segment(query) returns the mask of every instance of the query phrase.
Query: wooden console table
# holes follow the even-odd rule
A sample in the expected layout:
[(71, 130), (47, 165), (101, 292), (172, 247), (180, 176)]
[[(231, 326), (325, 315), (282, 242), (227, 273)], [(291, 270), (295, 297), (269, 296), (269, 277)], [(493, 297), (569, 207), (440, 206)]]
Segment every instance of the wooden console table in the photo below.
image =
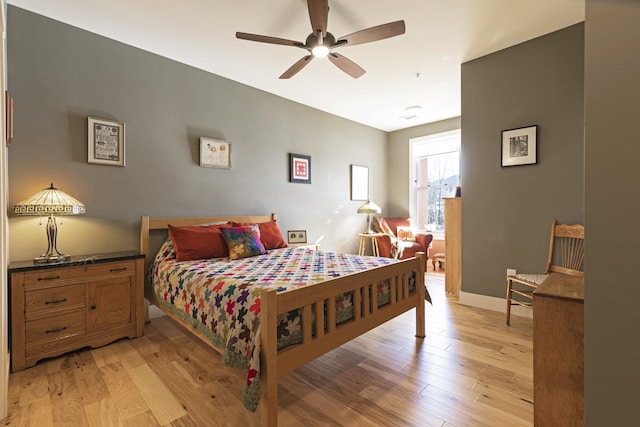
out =
[(445, 257), (446, 261), (445, 272), (445, 291), (458, 297), (461, 286), (461, 197), (454, 198), (444, 198), (445, 230)]
[(534, 392), (534, 426), (584, 426), (584, 277), (552, 273), (534, 292), (533, 338)]

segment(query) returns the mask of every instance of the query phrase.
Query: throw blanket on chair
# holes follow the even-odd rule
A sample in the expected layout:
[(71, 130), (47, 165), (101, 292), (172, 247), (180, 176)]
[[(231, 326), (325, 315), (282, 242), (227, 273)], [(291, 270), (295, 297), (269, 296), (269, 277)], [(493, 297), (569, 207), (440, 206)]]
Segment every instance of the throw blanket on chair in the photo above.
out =
[(383, 217), (376, 217), (372, 218), (372, 227), (376, 233), (381, 233), (385, 234), (389, 236), (391, 240), (391, 249), (390, 258), (399, 258), (399, 255), (401, 255), (401, 250), (402, 248), (398, 245), (399, 241), (395, 235), (395, 234)]

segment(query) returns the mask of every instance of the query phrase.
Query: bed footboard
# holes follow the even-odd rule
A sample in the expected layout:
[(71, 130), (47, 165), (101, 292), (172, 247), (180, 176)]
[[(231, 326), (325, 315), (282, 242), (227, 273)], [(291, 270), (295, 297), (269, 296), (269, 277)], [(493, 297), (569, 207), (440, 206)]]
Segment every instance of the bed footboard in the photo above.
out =
[[(276, 426), (278, 410), (277, 381), (279, 377), (326, 353), (407, 311), (416, 308), (416, 337), (423, 338), (425, 334), (425, 291), (424, 276), (425, 256), (419, 252), (416, 257), (385, 266), (342, 277), (317, 284), (279, 293), (272, 289), (261, 291), (261, 337), (260, 400), (261, 422), (263, 426)], [(302, 343), (277, 350), (277, 315), (299, 308), (302, 313)], [(346, 292), (353, 293), (353, 317), (346, 322), (337, 323), (335, 297)], [(377, 283), (388, 280), (390, 293), (390, 303), (378, 307), (376, 297)], [(410, 291), (410, 282), (415, 273), (415, 289)]]

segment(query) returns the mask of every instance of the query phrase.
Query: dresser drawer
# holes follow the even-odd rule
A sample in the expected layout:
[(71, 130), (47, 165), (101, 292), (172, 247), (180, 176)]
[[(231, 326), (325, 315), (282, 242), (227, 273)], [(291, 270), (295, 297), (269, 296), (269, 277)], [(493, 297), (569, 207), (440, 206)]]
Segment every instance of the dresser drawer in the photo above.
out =
[(25, 313), (27, 321), (54, 315), (58, 315), (62, 312), (69, 311), (77, 311), (84, 308), (86, 296), (86, 286), (83, 284), (62, 286), (25, 292)]
[(58, 268), (42, 270), (24, 273), (24, 283), (26, 286), (31, 285), (40, 285), (45, 286), (75, 279), (81, 279), (85, 280), (93, 276), (99, 276), (117, 274), (133, 274), (135, 271), (135, 261), (124, 261), (120, 262), (104, 263), (67, 268)]
[(50, 341), (63, 339), (78, 335), (85, 335), (85, 328), (86, 316), (84, 310), (79, 312), (71, 313), (58, 316), (31, 321), (26, 323), (26, 342), (31, 345), (36, 345), (42, 341)]

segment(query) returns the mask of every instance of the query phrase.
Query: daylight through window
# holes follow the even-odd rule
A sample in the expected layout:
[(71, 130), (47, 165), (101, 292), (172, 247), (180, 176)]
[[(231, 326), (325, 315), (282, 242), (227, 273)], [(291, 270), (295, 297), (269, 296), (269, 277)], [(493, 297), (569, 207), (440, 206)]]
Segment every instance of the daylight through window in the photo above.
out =
[(444, 207), (443, 198), (454, 196), (456, 187), (459, 183), (460, 147), (460, 131), (457, 130), (413, 139), (411, 141), (411, 162), (413, 166), (412, 189), (412, 223), (418, 230), (430, 232), (436, 237), (444, 234)]

